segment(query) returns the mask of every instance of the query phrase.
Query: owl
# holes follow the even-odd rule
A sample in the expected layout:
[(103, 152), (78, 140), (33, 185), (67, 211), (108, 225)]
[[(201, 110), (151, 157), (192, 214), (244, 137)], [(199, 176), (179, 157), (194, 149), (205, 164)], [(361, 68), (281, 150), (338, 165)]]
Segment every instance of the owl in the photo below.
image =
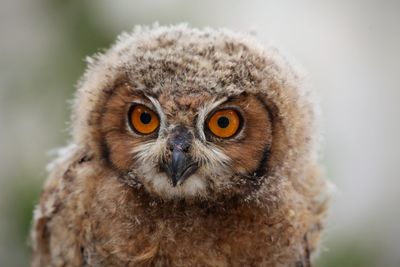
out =
[(49, 166), (49, 174), (35, 212), (32, 230), (33, 266), (265, 266), (304, 267), (311, 266), (311, 258), (316, 250), (329, 200), (328, 183), (321, 173), (318, 163), (318, 139), (315, 107), (296, 70), (276, 49), (260, 43), (252, 36), (223, 29), (198, 29), (183, 25), (139, 27), (129, 34), (122, 34), (110, 49), (89, 59), (88, 68), (78, 85), (71, 120), (71, 143), (60, 151), (58, 156)]

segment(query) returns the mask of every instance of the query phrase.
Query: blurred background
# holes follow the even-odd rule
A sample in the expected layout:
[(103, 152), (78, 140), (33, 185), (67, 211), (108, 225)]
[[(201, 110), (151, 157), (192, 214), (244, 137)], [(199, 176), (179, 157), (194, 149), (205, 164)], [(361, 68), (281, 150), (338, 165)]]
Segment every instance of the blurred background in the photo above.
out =
[(194, 26), (224, 27), (244, 31), (256, 31), (261, 40), (275, 44), (307, 70), (309, 82), (320, 97), (323, 116), (322, 126), (325, 138), (323, 163), (328, 177), (338, 188), (330, 214), (317, 267), (400, 266), (400, 173), (399, 169), (400, 133), (400, 1), (244, 1), (222, 0), (218, 1), (152, 0), (143, 1), (121, 0), (1, 0), (0, 7), (0, 239), (0, 266), (28, 266), (30, 254), (28, 236), (33, 207), (37, 203), (42, 184), (46, 176), (45, 166), (49, 160), (48, 152), (55, 148), (65, 145), (68, 140), (67, 123), (70, 111), (68, 101), (72, 98), (75, 84), (85, 69), (84, 58), (109, 46), (121, 31), (130, 31), (136, 24), (151, 24), (156, 21), (165, 24), (188, 22)]

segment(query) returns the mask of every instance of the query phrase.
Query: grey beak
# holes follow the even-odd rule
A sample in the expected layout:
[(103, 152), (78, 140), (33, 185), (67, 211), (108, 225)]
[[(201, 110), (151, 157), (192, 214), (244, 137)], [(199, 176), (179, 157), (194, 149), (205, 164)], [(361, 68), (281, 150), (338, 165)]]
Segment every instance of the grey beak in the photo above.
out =
[(188, 151), (190, 150), (191, 144), (193, 137), (189, 132), (186, 127), (182, 126), (176, 126), (172, 131), (170, 137), (168, 141), (168, 146), (171, 153), (169, 160), (160, 164), (166, 173), (170, 178), (174, 187), (177, 185), (181, 185), (185, 180), (197, 170), (198, 164), (193, 160)]
[(180, 151), (182, 150), (175, 149), (172, 153), (172, 158), (167, 169), (170, 170), (166, 172), (171, 179), (174, 187), (178, 184), (182, 184), (186, 178), (187, 178), (194, 173), (197, 169), (198, 168), (196, 163), (191, 160), (192, 159), (185, 154), (187, 153)]

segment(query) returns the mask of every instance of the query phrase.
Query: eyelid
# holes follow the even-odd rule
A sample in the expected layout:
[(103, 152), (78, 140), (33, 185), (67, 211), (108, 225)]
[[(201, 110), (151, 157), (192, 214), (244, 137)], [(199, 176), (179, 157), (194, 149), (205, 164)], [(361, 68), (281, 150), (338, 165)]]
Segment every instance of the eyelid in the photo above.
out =
[(236, 106), (232, 106), (230, 105), (224, 106), (223, 105), (213, 110), (208, 114), (206, 119), (205, 122), (208, 122), (211, 117), (216, 113), (220, 111), (227, 110), (232, 110), (236, 111), (236, 112), (242, 120), (244, 119), (242, 110), (238, 107)]
[(153, 111), (153, 112), (158, 113), (156, 110), (156, 109), (151, 101), (145, 101), (141, 99), (134, 99), (134, 100), (130, 102), (129, 109), (133, 106), (136, 105), (142, 105), (148, 108)]

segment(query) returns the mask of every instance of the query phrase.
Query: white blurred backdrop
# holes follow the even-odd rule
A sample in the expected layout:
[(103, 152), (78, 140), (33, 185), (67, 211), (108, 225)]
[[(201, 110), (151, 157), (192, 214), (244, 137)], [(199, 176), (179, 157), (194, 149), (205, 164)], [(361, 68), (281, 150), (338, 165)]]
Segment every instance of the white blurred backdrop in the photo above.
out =
[(400, 206), (400, 159), (400, 1), (209, 1), (159, 0), (141, 1), (119, 0), (62, 1), (38, 0), (2, 0), (0, 4), (0, 210), (0, 266), (24, 266), (28, 263), (27, 232), (31, 216), (31, 210), (39, 195), (41, 184), (46, 176), (45, 165), (48, 161), (47, 151), (65, 144), (68, 138), (66, 130), (69, 111), (67, 100), (71, 99), (75, 82), (84, 71), (84, 55), (89, 55), (109, 46), (118, 33), (131, 30), (136, 24), (151, 24), (156, 21), (163, 25), (185, 22), (197, 27), (209, 26), (256, 32), (260, 39), (278, 47), (307, 71), (309, 84), (316, 90), (321, 102), (323, 118), (322, 127), (324, 134), (324, 156), (322, 160), (329, 178), (337, 187), (319, 260), (317, 266), (400, 266)]

